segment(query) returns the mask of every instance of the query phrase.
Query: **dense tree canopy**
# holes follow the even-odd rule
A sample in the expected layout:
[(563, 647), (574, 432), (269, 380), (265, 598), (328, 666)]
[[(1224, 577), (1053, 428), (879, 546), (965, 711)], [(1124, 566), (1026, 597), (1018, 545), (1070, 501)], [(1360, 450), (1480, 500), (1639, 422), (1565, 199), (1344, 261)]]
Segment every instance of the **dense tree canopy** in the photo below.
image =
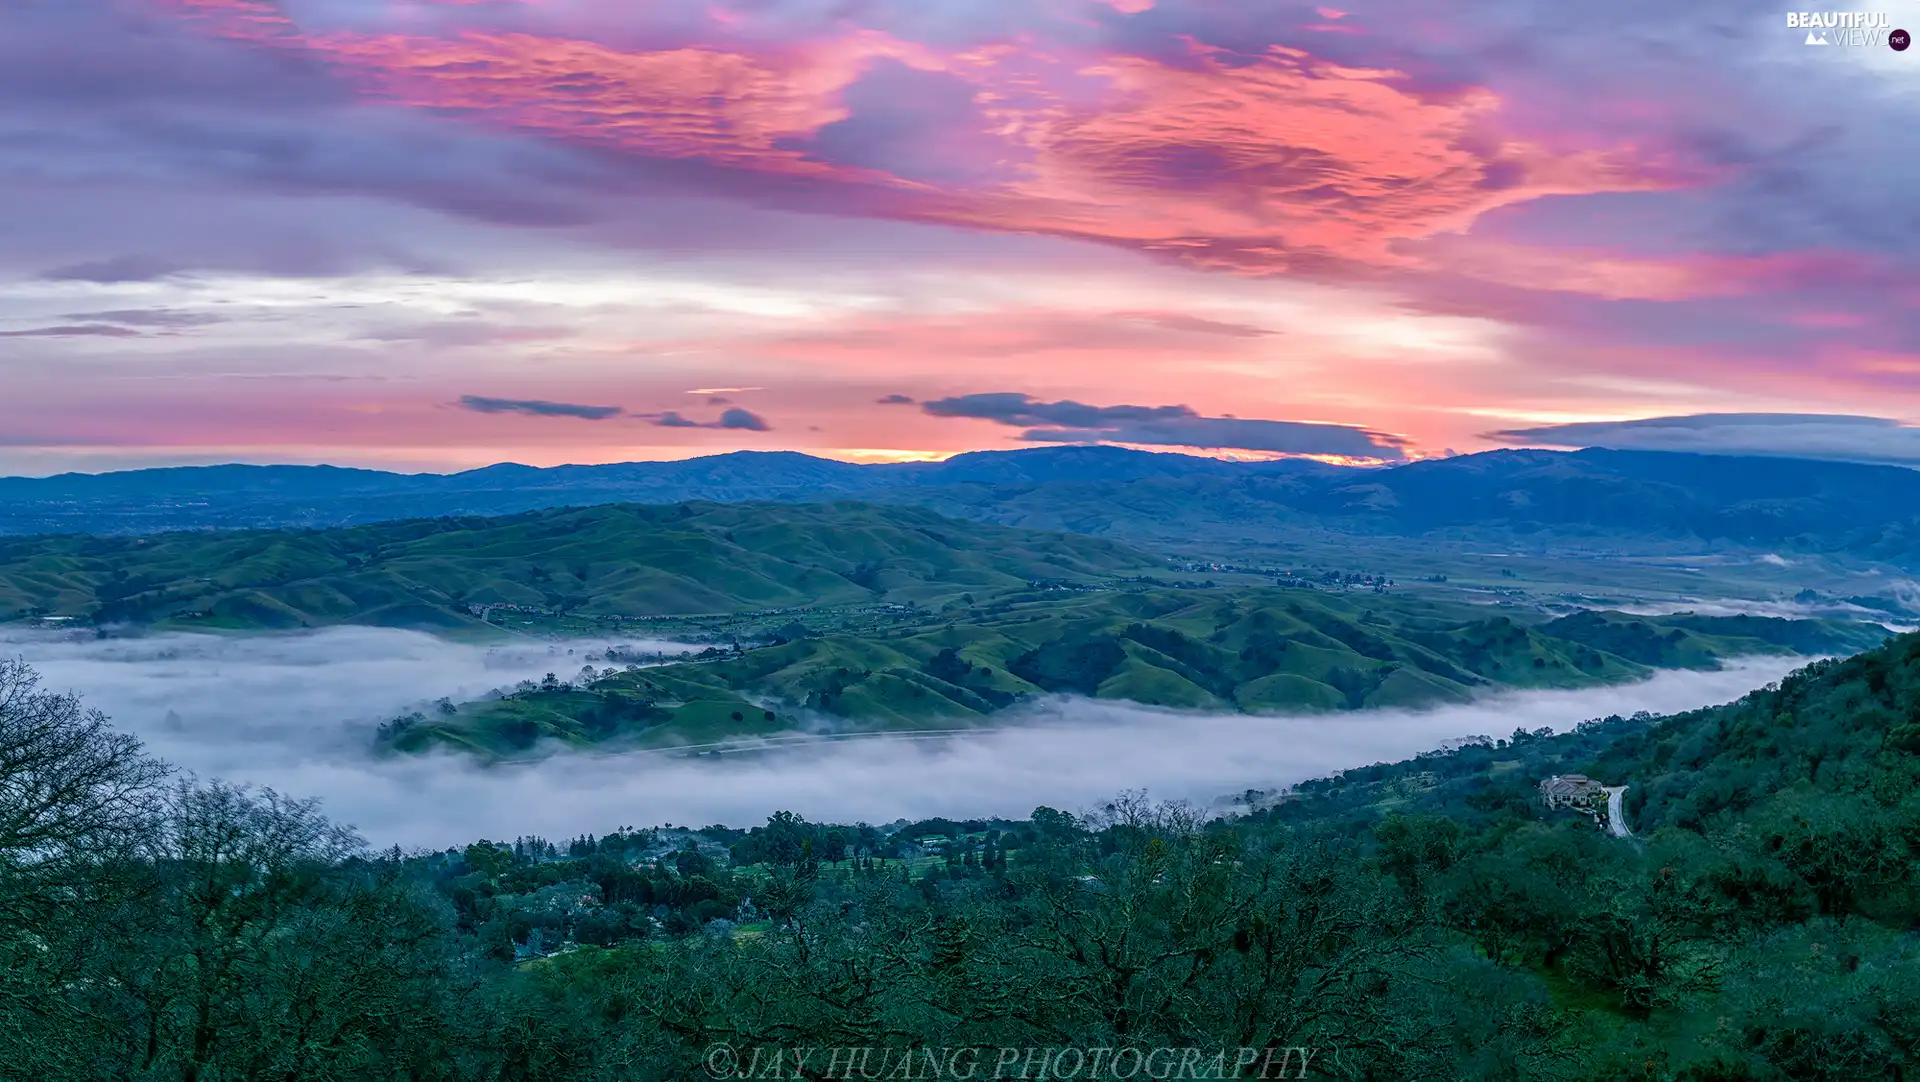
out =
[[(73, 699), (41, 692), (23, 665), (0, 666), (0, 1008), (9, 1076), (49, 1079), (391, 1079), (588, 1080), (741, 1077), (714, 1073), (713, 1049), (916, 1048), (1218, 1049), (1289, 1057), (1286, 1076), (1362, 1079), (1900, 1079), (1920, 1070), (1920, 760), (1920, 636), (1855, 658), (1818, 664), (1729, 706), (1674, 716), (1596, 719), (1567, 734), (1525, 733), (1319, 780), (1233, 820), (1128, 795), (1078, 814), (1040, 807), (1028, 819), (822, 825), (783, 811), (753, 830), (623, 827), (595, 838), (483, 840), (442, 852), (374, 852), (306, 801), (214, 782), (175, 779)], [(1577, 771), (1629, 789), (1627, 839), (1534, 798), (1541, 777)], [(784, 1063), (780, 1077), (855, 1077), (823, 1060)]]

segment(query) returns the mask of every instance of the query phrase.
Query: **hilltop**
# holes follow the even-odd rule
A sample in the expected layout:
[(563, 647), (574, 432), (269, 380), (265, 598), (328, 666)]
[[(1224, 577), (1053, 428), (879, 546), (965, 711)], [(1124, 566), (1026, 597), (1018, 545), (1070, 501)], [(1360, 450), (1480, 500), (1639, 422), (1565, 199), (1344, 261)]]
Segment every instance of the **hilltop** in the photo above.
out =
[(1465, 606), (1279, 588), (1240, 589), (1134, 589), (1064, 597), (1028, 593), (936, 615), (922, 626), (862, 635), (807, 635), (744, 651), (711, 650), (701, 661), (583, 672), (576, 681), (521, 687), (498, 698), (396, 722), (383, 733), (383, 742), (405, 752), (443, 745), (503, 758), (544, 752), (543, 741), (578, 747), (678, 747), (825, 727), (841, 732), (942, 729), (986, 724), (997, 713), (1047, 694), (1071, 694), (1166, 707), (1255, 713), (1329, 711), (1463, 702), (1488, 689), (1585, 687), (1646, 677), (1656, 668), (1713, 668), (1734, 655), (1849, 652), (1875, 645), (1887, 635), (1879, 626), (1745, 617), (1638, 617), (1592, 611), (1550, 620), (1527, 619)]
[(687, 503), (663, 506), (612, 505), (490, 518), (429, 519), (338, 529), (177, 533), (145, 537), (35, 537), (0, 540), (0, 619), (33, 616), (178, 629), (228, 630), (281, 629), (347, 624), (481, 630), (487, 606), (522, 606), (552, 613), (608, 617), (725, 613), (798, 606), (888, 602), (908, 606), (1022, 587), (1035, 580), (1086, 583), (1163, 568), (1164, 561), (1111, 541), (957, 521), (915, 508), (848, 503), (777, 505)]

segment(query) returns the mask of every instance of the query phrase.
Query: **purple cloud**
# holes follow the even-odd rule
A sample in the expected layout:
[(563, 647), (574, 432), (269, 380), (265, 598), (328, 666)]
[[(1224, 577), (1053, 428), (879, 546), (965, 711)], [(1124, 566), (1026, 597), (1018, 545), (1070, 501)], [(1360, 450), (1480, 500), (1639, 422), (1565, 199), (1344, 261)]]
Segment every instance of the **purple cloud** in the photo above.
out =
[(0, 332), (0, 338), (66, 338), (89, 337), (129, 338), (142, 336), (142, 332), (130, 328), (99, 324), (84, 324), (80, 325), (60, 325), (13, 331)]
[(150, 282), (177, 273), (181, 268), (171, 261), (147, 256), (130, 255), (97, 260), (85, 261), (54, 268), (42, 273), (41, 278), (50, 281), (76, 281), (100, 284), (114, 284), (132, 282)]
[(619, 416), (625, 412), (622, 407), (585, 405), (538, 400), (505, 399), (471, 395), (464, 395), (456, 403), (463, 409), (483, 413), (513, 413), (544, 417), (566, 417), (597, 421)]
[(1094, 406), (1072, 401), (1043, 402), (1019, 393), (977, 393), (924, 403), (923, 410), (932, 416), (976, 418), (1014, 426), (1031, 426), (1018, 437), (1027, 442), (1062, 443), (1105, 443), (1238, 450), (1396, 460), (1403, 458), (1405, 441), (1398, 437), (1353, 426), (1306, 422), (1202, 416), (1188, 406)]
[(761, 417), (745, 409), (735, 407), (724, 410), (716, 421), (699, 423), (671, 410), (657, 414), (641, 415), (657, 427), (713, 429), (766, 432), (771, 430), (771, 426)]
[(1920, 428), (1893, 419), (1853, 415), (1748, 413), (1744, 414), (1705, 414), (1543, 426), (1487, 433), (1486, 438), (1508, 444), (1573, 448), (1583, 447), (1825, 459), (1912, 466), (1920, 464)]

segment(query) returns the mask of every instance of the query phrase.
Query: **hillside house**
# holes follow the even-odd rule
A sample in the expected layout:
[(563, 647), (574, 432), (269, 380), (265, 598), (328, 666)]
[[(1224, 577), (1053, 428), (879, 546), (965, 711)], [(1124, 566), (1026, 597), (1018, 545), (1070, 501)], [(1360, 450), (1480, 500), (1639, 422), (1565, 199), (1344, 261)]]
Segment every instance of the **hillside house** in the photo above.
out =
[(1608, 796), (1606, 789), (1598, 782), (1584, 775), (1570, 774), (1551, 777), (1540, 783), (1542, 799), (1549, 808), (1569, 807), (1592, 814), (1605, 807)]

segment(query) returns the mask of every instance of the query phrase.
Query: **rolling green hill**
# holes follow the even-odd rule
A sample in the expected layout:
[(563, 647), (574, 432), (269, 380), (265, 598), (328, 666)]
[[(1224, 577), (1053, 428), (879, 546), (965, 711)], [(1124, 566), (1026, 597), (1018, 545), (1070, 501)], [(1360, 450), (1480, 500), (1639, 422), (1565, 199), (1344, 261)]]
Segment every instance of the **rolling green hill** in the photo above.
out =
[(1084, 583), (1163, 567), (1157, 558), (1109, 541), (955, 521), (921, 509), (848, 503), (793, 505), (691, 503), (665, 506), (613, 505), (491, 518), (431, 519), (337, 529), (180, 533), (143, 537), (34, 536), (0, 541), (0, 619), (45, 616), (183, 629), (276, 629), (348, 624), (485, 630), (477, 611), (494, 604), (600, 616), (725, 613), (797, 606), (872, 602), (925, 604), (969, 593), (989, 595), (1039, 580)]
[(856, 731), (945, 729), (983, 724), (995, 713), (1043, 694), (1066, 693), (1169, 707), (1252, 712), (1408, 707), (1463, 701), (1488, 688), (1572, 688), (1645, 677), (1653, 668), (1711, 668), (1728, 656), (1760, 653), (1849, 652), (1873, 646), (1887, 633), (1870, 625), (1732, 617), (1639, 617), (1595, 612), (1532, 624), (1477, 608), (1371, 596), (1356, 599), (1294, 588), (1248, 590), (1160, 589), (1009, 601), (966, 610), (940, 626), (877, 635), (808, 637), (691, 662), (582, 675), (579, 682), (530, 687), (435, 718), (398, 719), (384, 731), (385, 742), (404, 752), (444, 745), (502, 758), (534, 753), (549, 739), (573, 746), (678, 747), (791, 731), (809, 723)]
[[(1909, 819), (1902, 828), (1919, 845), (1915, 753), (1920, 751), (1920, 633), (1907, 633), (1852, 656), (1816, 661), (1774, 685), (1757, 689), (1734, 702), (1668, 716), (1598, 719), (1558, 736), (1520, 731), (1498, 742), (1427, 754), (1398, 764), (1377, 764), (1304, 784), (1276, 814), (1294, 821), (1375, 820), (1386, 814), (1434, 813), (1477, 825), (1511, 812), (1532, 815), (1538, 781), (1555, 773), (1582, 773), (1610, 784), (1630, 785), (1624, 804), (1633, 830), (1644, 835), (1662, 827), (1704, 832), (1734, 830), (1758, 808), (1847, 795)], [(1828, 826), (1805, 816), (1796, 826), (1808, 831)], [(1814, 851), (1787, 853), (1790, 858), (1817, 859)]]

